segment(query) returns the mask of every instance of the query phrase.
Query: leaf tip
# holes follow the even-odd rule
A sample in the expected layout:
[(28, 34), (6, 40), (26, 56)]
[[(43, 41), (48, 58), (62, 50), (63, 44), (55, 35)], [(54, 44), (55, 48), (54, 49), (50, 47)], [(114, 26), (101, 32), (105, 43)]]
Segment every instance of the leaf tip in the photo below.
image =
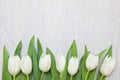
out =
[(21, 41), (20, 39), (19, 44), (22, 44), (22, 40)]
[(31, 39), (31, 42), (33, 40), (34, 41), (35, 36), (33, 35)]

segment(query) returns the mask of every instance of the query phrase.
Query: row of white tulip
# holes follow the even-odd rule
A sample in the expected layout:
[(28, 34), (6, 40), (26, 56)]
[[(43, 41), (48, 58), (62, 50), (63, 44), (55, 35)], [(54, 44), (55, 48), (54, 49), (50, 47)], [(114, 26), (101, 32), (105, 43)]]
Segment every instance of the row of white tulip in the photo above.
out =
[(8, 61), (8, 70), (11, 75), (13, 75), (13, 80), (15, 80), (15, 76), (20, 72), (20, 69), (25, 75), (26, 73), (27, 79), (28, 80), (29, 80), (28, 74), (29, 75), (31, 73), (32, 69), (32, 61), (30, 57), (29, 56), (25, 56), (21, 58), (21, 61), (19, 57), (20, 56), (15, 55), (17, 56), (10, 56), (9, 60)]
[[(29, 80), (28, 74), (29, 75), (31, 73), (32, 69), (32, 62), (31, 58), (27, 55), (28, 56), (25, 56), (20, 59), (19, 56), (10, 56), (9, 60), (8, 61), (8, 69), (10, 74), (13, 75), (13, 80), (15, 80), (15, 76), (20, 72), (20, 70), (27, 76), (27, 80)], [(111, 58), (113, 57), (106, 56), (106, 57), (103, 62), (101, 66), (100, 71), (102, 75), (101, 80), (102, 80), (103, 77), (106, 76), (110, 75), (115, 67), (115, 59)], [(51, 66), (51, 58), (49, 54), (42, 54), (39, 61), (39, 68), (42, 72), (42, 76), (41, 76), (40, 80), (42, 80), (43, 73), (48, 72), (50, 70)], [(99, 60), (98, 56), (92, 55), (90, 53), (86, 60), (86, 67), (88, 71), (86, 75), (86, 76), (85, 80), (87, 80), (89, 73), (89, 72), (93, 70), (98, 66)], [(72, 76), (76, 74), (78, 70), (79, 64), (78, 58), (76, 57), (71, 57), (68, 63), (68, 72), (71, 76), (71, 80), (72, 80)], [(64, 71), (66, 59), (65, 58), (63, 55), (58, 55), (56, 59), (56, 67), (57, 71), (61, 74)]]

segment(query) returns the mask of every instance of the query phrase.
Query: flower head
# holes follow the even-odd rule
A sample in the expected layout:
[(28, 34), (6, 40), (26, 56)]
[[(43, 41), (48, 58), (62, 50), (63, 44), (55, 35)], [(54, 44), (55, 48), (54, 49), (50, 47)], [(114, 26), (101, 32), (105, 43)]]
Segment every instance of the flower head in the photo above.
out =
[(31, 58), (27, 55), (27, 56), (22, 57), (21, 62), (21, 69), (24, 74), (26, 74), (26, 75), (31, 73), (32, 69), (32, 62)]
[(39, 61), (39, 69), (43, 72), (48, 72), (51, 66), (51, 59), (50, 54), (45, 55), (47, 54), (42, 54)]
[(99, 62), (98, 56), (93, 55), (89, 55), (86, 60), (86, 68), (90, 71), (94, 69), (98, 66), (98, 62)]
[(16, 76), (20, 71), (20, 60), (19, 56), (10, 56), (8, 62), (8, 70), (11, 75)]
[(56, 67), (59, 73), (62, 73), (64, 69), (65, 65), (65, 57), (62, 55), (58, 55), (56, 61)]
[(71, 57), (70, 61), (69, 59), (68, 68), (68, 73), (72, 76), (76, 74), (78, 70), (78, 58), (76, 57)]
[(103, 62), (101, 66), (100, 71), (103, 76), (107, 76), (110, 75), (115, 67), (116, 64), (115, 59), (114, 59), (111, 57), (110, 57), (107, 55)]

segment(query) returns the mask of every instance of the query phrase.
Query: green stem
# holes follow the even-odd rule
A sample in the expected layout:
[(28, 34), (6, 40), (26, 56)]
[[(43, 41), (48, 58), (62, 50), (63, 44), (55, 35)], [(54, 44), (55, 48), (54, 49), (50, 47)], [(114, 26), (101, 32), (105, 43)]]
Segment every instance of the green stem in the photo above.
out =
[(15, 80), (15, 76), (13, 76), (13, 80)]
[(29, 75), (27, 73), (26, 77), (27, 75), (27, 80), (29, 80)]
[(43, 71), (40, 79), (41, 80), (42, 80), (44, 73)]
[(73, 76), (72, 78), (72, 74), (70, 80), (72, 80)]
[(61, 80), (62, 74), (60, 74), (60, 80)]
[(90, 71), (87, 71), (87, 73), (85, 79), (86, 80), (87, 80), (88, 76)]
[(104, 78), (103, 74), (100, 79), (101, 80), (103, 80), (103, 76)]

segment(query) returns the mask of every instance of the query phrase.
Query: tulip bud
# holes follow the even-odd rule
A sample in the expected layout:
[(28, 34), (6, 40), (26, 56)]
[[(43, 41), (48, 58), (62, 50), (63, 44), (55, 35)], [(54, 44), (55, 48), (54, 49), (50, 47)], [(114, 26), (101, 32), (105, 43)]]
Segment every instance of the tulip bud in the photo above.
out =
[(22, 57), (21, 62), (21, 69), (23, 73), (27, 75), (31, 73), (32, 69), (32, 62), (31, 58), (27, 55), (27, 56)]
[(16, 76), (20, 71), (20, 60), (19, 56), (10, 56), (9, 60), (8, 61), (8, 70), (11, 75)]
[(56, 61), (56, 67), (59, 73), (62, 73), (64, 71), (65, 63), (65, 57), (62, 55), (58, 55)]
[(86, 67), (89, 71), (93, 70), (98, 66), (99, 60), (98, 56), (93, 55), (89, 55), (86, 60)]
[(111, 58), (113, 57), (106, 56), (106, 57), (103, 62), (101, 66), (100, 71), (103, 76), (107, 76), (110, 75), (115, 67), (116, 64), (115, 59)]
[(48, 72), (51, 66), (51, 59), (50, 54), (45, 55), (47, 54), (42, 54), (39, 61), (39, 69), (43, 72)]
[(72, 76), (76, 74), (78, 70), (78, 58), (76, 57), (71, 57), (70, 61), (69, 59), (68, 68), (68, 73)]

